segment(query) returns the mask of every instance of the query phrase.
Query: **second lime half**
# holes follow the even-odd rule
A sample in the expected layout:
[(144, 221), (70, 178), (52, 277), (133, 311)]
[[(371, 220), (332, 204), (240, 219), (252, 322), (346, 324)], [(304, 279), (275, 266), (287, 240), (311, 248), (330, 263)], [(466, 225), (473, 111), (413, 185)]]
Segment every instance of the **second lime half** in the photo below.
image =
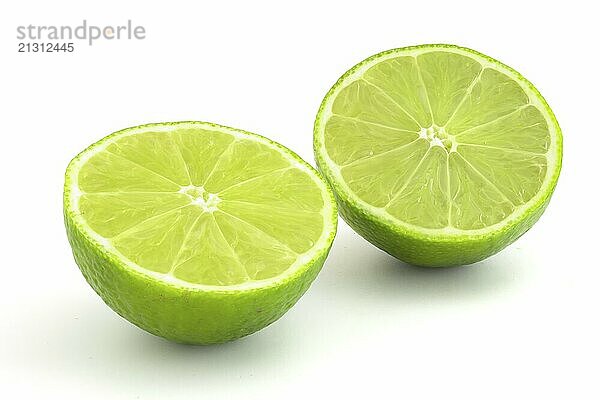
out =
[(498, 252), (527, 231), (539, 218), (548, 204), (559, 176), (562, 154), (562, 137), (558, 123), (547, 103), (533, 85), (513, 69), (476, 51), (451, 45), (423, 45), (387, 51), (368, 58), (345, 73), (330, 90), (321, 104), (314, 127), (314, 147), (318, 165), (334, 189), (342, 216), (360, 234), (378, 247), (408, 263), (425, 266), (449, 266), (473, 263)]

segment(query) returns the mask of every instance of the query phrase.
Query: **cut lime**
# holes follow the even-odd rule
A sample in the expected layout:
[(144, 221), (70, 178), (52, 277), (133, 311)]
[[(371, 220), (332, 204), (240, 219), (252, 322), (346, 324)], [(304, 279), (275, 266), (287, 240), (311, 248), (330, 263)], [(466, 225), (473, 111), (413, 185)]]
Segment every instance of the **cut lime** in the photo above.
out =
[(198, 122), (183, 122), (144, 125), (119, 131), (94, 144), (74, 158), (67, 168), (64, 196), (64, 212), (67, 232), (76, 261), (88, 282), (110, 307), (126, 319), (152, 333), (175, 341), (201, 344), (227, 341), (255, 332), (281, 317), (307, 289), (320, 270), (334, 238), (337, 220), (335, 202), (328, 186), (315, 170), (288, 149), (261, 136), (218, 125)]
[(473, 263), (498, 252), (528, 230), (539, 218), (548, 204), (560, 172), (562, 153), (562, 138), (559, 126), (551, 110), (539, 92), (520, 74), (503, 64), (473, 50), (449, 45), (424, 45), (387, 51), (368, 58), (345, 73), (325, 96), (316, 119), (314, 141), (317, 163), (336, 193), (341, 215), (358, 233), (383, 250), (408, 263), (426, 266), (447, 266)]

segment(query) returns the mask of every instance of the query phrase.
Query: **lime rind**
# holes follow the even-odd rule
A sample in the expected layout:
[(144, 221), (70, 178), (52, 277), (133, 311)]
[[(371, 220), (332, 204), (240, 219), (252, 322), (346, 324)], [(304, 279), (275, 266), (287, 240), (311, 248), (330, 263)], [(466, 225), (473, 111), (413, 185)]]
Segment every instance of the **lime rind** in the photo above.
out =
[[(378, 226), (402, 237), (410, 237), (416, 241), (446, 243), (482, 242), (490, 240), (490, 235), (509, 231), (527, 221), (531, 210), (543, 210), (547, 204), (559, 177), (562, 160), (562, 134), (557, 120), (544, 98), (530, 82), (515, 70), (492, 58), (470, 49), (454, 45), (440, 44), (432, 44), (400, 48), (381, 52), (366, 59), (353, 67), (340, 78), (329, 91), (322, 102), (317, 115), (314, 128), (314, 149), (318, 166), (332, 186), (340, 202), (340, 210), (343, 216), (347, 213), (369, 221), (374, 226)], [(437, 49), (475, 57), (482, 65), (501, 71), (514, 78), (529, 97), (530, 102), (543, 112), (550, 130), (551, 143), (547, 154), (548, 164), (548, 171), (538, 193), (526, 203), (516, 208), (510, 216), (495, 224), (479, 229), (463, 230), (450, 227), (438, 229), (425, 228), (407, 223), (394, 217), (381, 208), (374, 207), (356, 196), (344, 181), (339, 170), (329, 156), (324, 146), (324, 128), (326, 122), (332, 114), (331, 109), (333, 102), (339, 92), (350, 83), (359, 78), (366, 70), (380, 61), (399, 56), (414, 56)], [(345, 212), (345, 208), (350, 208), (350, 212)]]
[[(65, 209), (65, 219), (78, 230), (80, 235), (106, 259), (113, 265), (127, 273), (147, 281), (151, 284), (159, 283), (179, 290), (194, 291), (232, 293), (266, 289), (280, 285), (285, 285), (296, 277), (303, 274), (320, 259), (326, 256), (335, 236), (337, 225), (337, 210), (333, 193), (317, 171), (293, 152), (285, 147), (260, 135), (233, 128), (207, 122), (189, 121), (146, 124), (118, 131), (93, 144), (78, 155), (69, 163), (65, 177), (64, 195)], [(78, 184), (77, 174), (80, 168), (90, 158), (124, 136), (142, 133), (150, 129), (154, 132), (171, 132), (175, 129), (199, 128), (224, 132), (238, 138), (256, 141), (280, 152), (290, 162), (290, 166), (306, 173), (321, 190), (323, 197), (323, 231), (311, 249), (299, 255), (295, 262), (281, 274), (267, 279), (246, 281), (242, 283), (226, 286), (218, 286), (188, 282), (172, 275), (155, 272), (141, 267), (127, 258), (114, 247), (111, 242), (94, 231), (78, 211), (78, 200), (81, 195)]]

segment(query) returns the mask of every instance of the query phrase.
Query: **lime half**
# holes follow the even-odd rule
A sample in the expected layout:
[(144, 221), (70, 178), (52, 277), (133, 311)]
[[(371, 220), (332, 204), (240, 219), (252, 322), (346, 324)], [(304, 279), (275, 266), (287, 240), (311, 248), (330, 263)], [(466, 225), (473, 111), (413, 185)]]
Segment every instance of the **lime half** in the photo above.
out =
[(560, 172), (562, 153), (562, 140), (560, 128), (551, 110), (539, 92), (519, 73), (494, 59), (469, 49), (448, 45), (424, 45), (387, 51), (368, 58), (345, 73), (327, 94), (317, 115), (314, 132), (314, 144), (317, 163), (336, 193), (341, 215), (358, 233), (383, 250), (408, 263), (426, 266), (449, 266), (473, 263), (494, 254), (518, 238), (537, 221), (548, 204)]
[(175, 341), (201, 344), (227, 341), (255, 332), (282, 316), (307, 289), (321, 268), (335, 236), (337, 217), (333, 196), (324, 180), (306, 163), (288, 149), (263, 137), (228, 127), (198, 122), (182, 122), (144, 125), (116, 132), (91, 146), (72, 160), (67, 169), (64, 196), (64, 213), (68, 236), (76, 261), (88, 282), (110, 307), (129, 321), (152, 333)]

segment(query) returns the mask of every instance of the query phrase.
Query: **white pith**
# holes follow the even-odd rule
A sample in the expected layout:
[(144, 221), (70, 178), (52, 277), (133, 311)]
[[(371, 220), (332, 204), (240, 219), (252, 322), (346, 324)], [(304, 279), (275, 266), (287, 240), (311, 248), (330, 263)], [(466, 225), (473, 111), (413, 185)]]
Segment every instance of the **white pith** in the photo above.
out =
[(457, 152), (457, 143), (455, 140), (453, 135), (449, 135), (446, 131), (444, 126), (440, 127), (433, 125), (426, 128), (423, 126), (419, 132), (419, 138), (429, 141), (430, 147), (437, 146), (444, 148), (448, 152)]
[[(377, 56), (362, 65), (348, 75), (328, 93), (319, 115), (315, 132), (317, 145), (316, 150), (327, 166), (335, 177), (335, 181), (347, 196), (367, 211), (379, 219), (405, 228), (410, 231), (423, 233), (429, 235), (455, 236), (466, 235), (484, 235), (489, 232), (496, 231), (521, 217), (532, 204), (536, 204), (546, 193), (552, 181), (560, 155), (560, 150), (558, 144), (558, 134), (555, 123), (547, 111), (546, 106), (525, 81), (508, 68), (464, 49), (453, 47), (424, 47), (419, 48), (402, 49)], [(547, 160), (546, 174), (537, 194), (524, 204), (516, 206), (510, 215), (498, 223), (479, 229), (464, 230), (451, 226), (447, 226), (443, 228), (426, 228), (405, 222), (386, 211), (385, 207), (376, 207), (360, 199), (346, 183), (341, 173), (341, 167), (330, 158), (325, 147), (325, 140), (324, 136), (326, 123), (333, 114), (332, 110), (333, 102), (344, 88), (362, 77), (367, 70), (379, 63), (386, 60), (403, 56), (416, 56), (433, 51), (450, 52), (466, 56), (474, 59), (482, 65), (482, 69), (489, 68), (499, 71), (514, 79), (528, 96), (529, 101), (527, 105), (531, 105), (537, 108), (546, 120), (551, 140), (548, 151), (544, 154)], [(448, 135), (449, 142), (445, 145), (436, 133), (442, 132), (447, 135), (443, 127), (432, 126), (426, 128), (422, 127), (418, 134), (420, 139), (427, 140), (430, 146), (440, 146), (450, 152), (457, 151), (457, 144), (452, 136)]]
[[(293, 275), (313, 260), (319, 254), (329, 247), (332, 234), (335, 230), (336, 218), (327, 185), (323, 181), (309, 166), (299, 161), (285, 150), (265, 138), (256, 135), (252, 135), (235, 129), (198, 122), (170, 124), (155, 124), (128, 129), (96, 144), (73, 160), (68, 170), (68, 209), (72, 214), (75, 225), (81, 229), (99, 245), (115, 256), (126, 266), (141, 273), (170, 284), (183, 287), (211, 291), (238, 291), (266, 287), (277, 283)], [(321, 190), (323, 202), (323, 208), (320, 213), (323, 218), (323, 230), (312, 248), (305, 252), (298, 255), (296, 261), (279, 275), (268, 279), (258, 280), (249, 280), (239, 284), (226, 286), (191, 283), (176, 277), (170, 273), (161, 273), (148, 270), (131, 261), (112, 245), (111, 241), (95, 232), (87, 223), (79, 211), (79, 200), (82, 194), (78, 184), (78, 173), (81, 168), (90, 158), (121, 138), (150, 131), (155, 132), (169, 132), (179, 129), (189, 129), (198, 128), (230, 134), (236, 139), (252, 140), (267, 146), (283, 155), (291, 163), (286, 169), (297, 169), (307, 174), (311, 179)], [(203, 187), (189, 186), (181, 186), (179, 192), (190, 196), (190, 203), (201, 207), (205, 213), (216, 211), (220, 200), (217, 193), (207, 193)], [(206, 196), (195, 196), (185, 193), (190, 189), (194, 189)]]
[[(179, 193), (186, 194), (190, 199), (190, 203), (199, 207), (205, 212), (212, 213), (218, 209), (218, 205), (221, 201), (220, 197), (214, 193), (208, 193), (204, 187), (202, 186), (186, 185), (188, 186), (180, 186)], [(195, 191), (196, 193), (192, 193)]]

